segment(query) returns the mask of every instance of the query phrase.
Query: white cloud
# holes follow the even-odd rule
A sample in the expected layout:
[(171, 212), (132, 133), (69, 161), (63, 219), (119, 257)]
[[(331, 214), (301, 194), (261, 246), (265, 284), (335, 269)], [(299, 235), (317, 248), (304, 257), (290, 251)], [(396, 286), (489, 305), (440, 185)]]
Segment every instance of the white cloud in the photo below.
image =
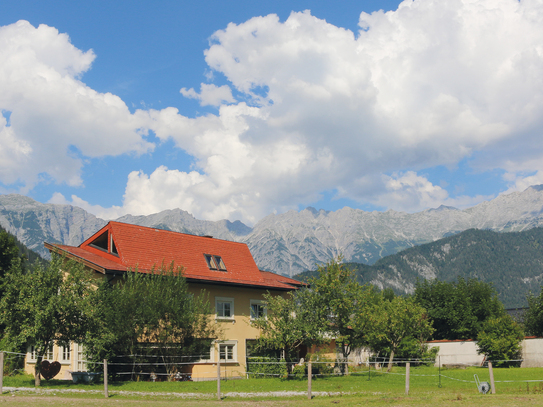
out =
[(36, 28), (24, 20), (11, 25), (0, 27), (0, 111), (10, 112), (10, 125), (5, 121), (0, 123), (0, 138), (2, 142), (0, 157), (5, 158), (0, 160), (0, 182), (10, 184), (18, 181), (30, 188), (43, 177), (72, 185), (81, 185), (81, 169), (83, 165), (83, 157), (97, 157), (132, 152), (138, 154), (153, 150), (153, 145), (145, 140), (147, 115), (140, 112), (132, 115), (123, 101), (117, 95), (98, 93), (77, 79), (90, 68), (95, 56), (92, 50), (84, 52), (74, 47), (66, 34), (61, 34), (54, 28), (43, 25)]
[(112, 219), (116, 219), (126, 214), (126, 210), (124, 208), (117, 206), (113, 206), (109, 208), (105, 208), (99, 205), (93, 205), (86, 201), (80, 198), (75, 195), (71, 195), (71, 200), (66, 199), (63, 194), (56, 192), (47, 203), (69, 205), (71, 205), (79, 207), (96, 216), (100, 218), (108, 220)]
[(494, 198), (491, 196), (486, 196), (478, 195), (474, 197), (464, 196), (460, 196), (453, 198), (449, 196), (448, 192), (439, 186), (434, 185), (426, 178), (411, 171), (403, 173), (395, 173), (390, 176), (386, 175), (381, 175), (381, 182), (376, 182), (376, 186), (383, 186), (383, 190), (373, 195), (368, 201), (378, 206), (389, 208), (400, 208), (405, 211), (412, 212), (419, 211), (426, 208), (436, 208), (442, 205), (450, 206), (458, 208), (464, 208), (473, 206), (483, 201)]
[[(416, 2), (404, 1), (396, 11), (361, 14), (359, 34), (332, 25), (307, 13), (294, 13), (283, 23), (274, 15), (254, 18), (242, 24), (229, 24), (226, 29), (216, 32), (205, 55), (208, 66), (226, 77), (232, 86), (255, 106), (250, 108), (243, 103), (221, 107), (219, 114), (189, 119), (171, 110), (150, 113), (156, 122), (152, 127), (163, 140), (170, 138), (196, 158), (201, 177), (213, 185), (206, 198), (224, 214), (246, 210), (245, 218), (258, 218), (259, 214), (315, 200), (320, 191), (338, 189), (342, 196), (402, 210), (417, 210), (443, 203), (463, 205), (484, 199), (480, 196), (451, 199), (445, 190), (416, 175), (417, 171), (440, 165), (452, 166), (476, 152), (478, 158), (472, 163), (480, 169), (502, 168), (507, 162), (522, 169), (527, 156), (543, 157), (543, 146), (538, 136), (543, 128), (543, 5), (535, 2), (509, 0), (461, 1), (420, 0)], [(196, 203), (205, 197), (188, 189)], [(382, 176), (399, 172), (404, 175)]]
[(219, 106), (222, 102), (229, 103), (234, 103), (235, 99), (233, 98), (231, 90), (228, 85), (224, 85), (219, 87), (213, 84), (206, 84), (202, 83), (201, 88), (200, 95), (192, 88), (189, 89), (183, 88), (180, 91), (181, 94), (187, 98), (196, 99), (200, 101), (201, 106), (205, 106), (209, 105), (214, 106)]
[[(28, 52), (14, 54), (13, 69), (5, 68), (0, 51), (0, 86), (9, 88), (8, 103), (0, 93), (0, 108), (12, 111), (12, 134), (0, 136), (14, 139), (9, 148), (19, 152), (14, 159), (18, 163), (37, 148), (44, 149), (48, 157), (30, 168), (43, 168), (58, 181), (77, 183), (65, 174), (77, 174), (82, 162), (66, 155), (66, 148), (73, 143), (87, 157), (131, 151), (142, 152), (152, 148), (143, 137), (151, 129), (163, 141), (170, 140), (194, 158), (194, 169), (158, 167), (151, 175), (137, 170), (129, 175), (123, 206), (128, 212), (148, 213), (177, 206), (205, 219), (236, 218), (251, 222), (274, 210), (280, 211), (317, 200), (321, 191), (338, 190), (341, 196), (400, 210), (417, 210), (443, 203), (459, 207), (483, 197), (450, 198), (445, 190), (417, 173), (439, 165), (453, 167), (461, 160), (474, 156), (470, 162), (480, 170), (503, 168), (515, 177), (543, 170), (543, 75), (543, 3), (537, 1), (497, 0), (405, 0), (396, 11), (360, 14), (360, 31), (355, 33), (314, 17), (308, 12), (294, 13), (283, 23), (274, 15), (256, 17), (216, 32), (205, 55), (209, 78), (226, 77), (228, 85), (201, 84), (200, 92), (183, 88), (180, 93), (205, 105), (219, 106), (218, 113), (189, 119), (173, 107), (130, 114), (121, 100), (113, 95), (96, 93), (76, 80), (90, 65), (94, 55), (77, 50), (51, 27), (32, 28), (26, 23), (2, 28), (28, 35), (50, 35), (64, 57), (54, 66)], [(33, 92), (27, 91), (22, 79), (12, 86), (5, 73), (30, 79)], [(81, 137), (74, 141), (75, 128)], [(30, 64), (18, 60), (30, 57)], [(25, 46), (32, 51), (33, 40)], [(23, 94), (22, 103), (14, 95)]]

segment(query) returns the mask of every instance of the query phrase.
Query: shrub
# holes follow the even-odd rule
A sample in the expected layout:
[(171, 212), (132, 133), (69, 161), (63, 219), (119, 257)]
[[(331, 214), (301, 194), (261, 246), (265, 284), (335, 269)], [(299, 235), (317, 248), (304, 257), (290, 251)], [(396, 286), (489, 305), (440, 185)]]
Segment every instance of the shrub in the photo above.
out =
[(262, 378), (271, 376), (284, 378), (288, 377), (287, 365), (284, 359), (279, 360), (275, 358), (267, 357), (251, 357), (247, 359), (249, 363), (248, 368), (248, 372), (252, 378)]
[(496, 366), (503, 366), (520, 365), (518, 361), (521, 357), (521, 347), (520, 343), (524, 336), (522, 329), (510, 316), (506, 315), (500, 317), (490, 318), (485, 321), (478, 336), (478, 353), (486, 356), (488, 360), (493, 361)]

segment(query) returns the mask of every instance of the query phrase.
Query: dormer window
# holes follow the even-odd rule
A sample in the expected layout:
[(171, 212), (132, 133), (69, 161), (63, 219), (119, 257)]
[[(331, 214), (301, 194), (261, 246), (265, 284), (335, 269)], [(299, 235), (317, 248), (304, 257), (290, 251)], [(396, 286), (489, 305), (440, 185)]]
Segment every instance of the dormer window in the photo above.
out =
[(114, 241), (113, 236), (106, 231), (93, 240), (89, 245), (90, 246), (108, 253), (118, 256), (118, 252)]
[(221, 257), (216, 255), (204, 254), (208, 267), (211, 270), (215, 270), (226, 271), (226, 267)]

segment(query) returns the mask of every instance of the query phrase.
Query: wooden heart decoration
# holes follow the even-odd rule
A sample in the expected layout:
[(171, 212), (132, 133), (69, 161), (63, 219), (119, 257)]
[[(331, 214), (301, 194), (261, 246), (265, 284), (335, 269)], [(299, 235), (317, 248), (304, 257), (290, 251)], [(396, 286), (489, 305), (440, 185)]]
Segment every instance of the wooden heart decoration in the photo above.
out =
[(55, 361), (51, 363), (49, 361), (45, 360), (41, 362), (41, 375), (45, 380), (49, 380), (56, 376), (60, 371), (61, 369), (61, 364), (57, 361)]

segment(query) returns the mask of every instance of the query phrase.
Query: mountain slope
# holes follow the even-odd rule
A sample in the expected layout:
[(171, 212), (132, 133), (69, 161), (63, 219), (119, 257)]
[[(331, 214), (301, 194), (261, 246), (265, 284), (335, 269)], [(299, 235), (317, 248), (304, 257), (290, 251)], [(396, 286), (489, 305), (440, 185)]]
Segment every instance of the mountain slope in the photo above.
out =
[[(411, 214), (391, 210), (384, 212), (367, 212), (346, 207), (333, 212), (308, 208), (299, 212), (295, 211), (265, 217), (252, 228), (240, 222), (198, 220), (188, 213), (179, 209), (169, 210), (147, 216), (123, 216), (119, 221), (198, 235), (211, 235), (217, 238), (247, 243), (260, 268), (292, 276), (340, 254), (348, 261), (371, 264), (388, 255), (396, 253), (404, 249), (443, 238), (471, 228), (486, 229), (497, 231), (520, 231), (543, 225), (543, 186), (533, 186), (522, 192), (499, 196), (495, 199), (464, 210), (444, 206)], [(77, 245), (107, 222), (76, 207), (65, 205), (43, 204), (21, 195), (0, 195), (0, 224), (30, 248), (47, 257), (42, 241)]]
[[(539, 293), (543, 280), (543, 228), (534, 228), (523, 232), (499, 233), (486, 230), (471, 229), (458, 234), (430, 243), (407, 249), (399, 253), (385, 257), (371, 266), (353, 263), (347, 265), (355, 270), (359, 282), (372, 284), (382, 289), (389, 287), (402, 294), (413, 292), (417, 279), (437, 279), (443, 281), (456, 281), (459, 277), (476, 279), (494, 284), (500, 299), (508, 308), (525, 306), (528, 292)], [(316, 273), (313, 271), (300, 274), (296, 277), (305, 280)]]

